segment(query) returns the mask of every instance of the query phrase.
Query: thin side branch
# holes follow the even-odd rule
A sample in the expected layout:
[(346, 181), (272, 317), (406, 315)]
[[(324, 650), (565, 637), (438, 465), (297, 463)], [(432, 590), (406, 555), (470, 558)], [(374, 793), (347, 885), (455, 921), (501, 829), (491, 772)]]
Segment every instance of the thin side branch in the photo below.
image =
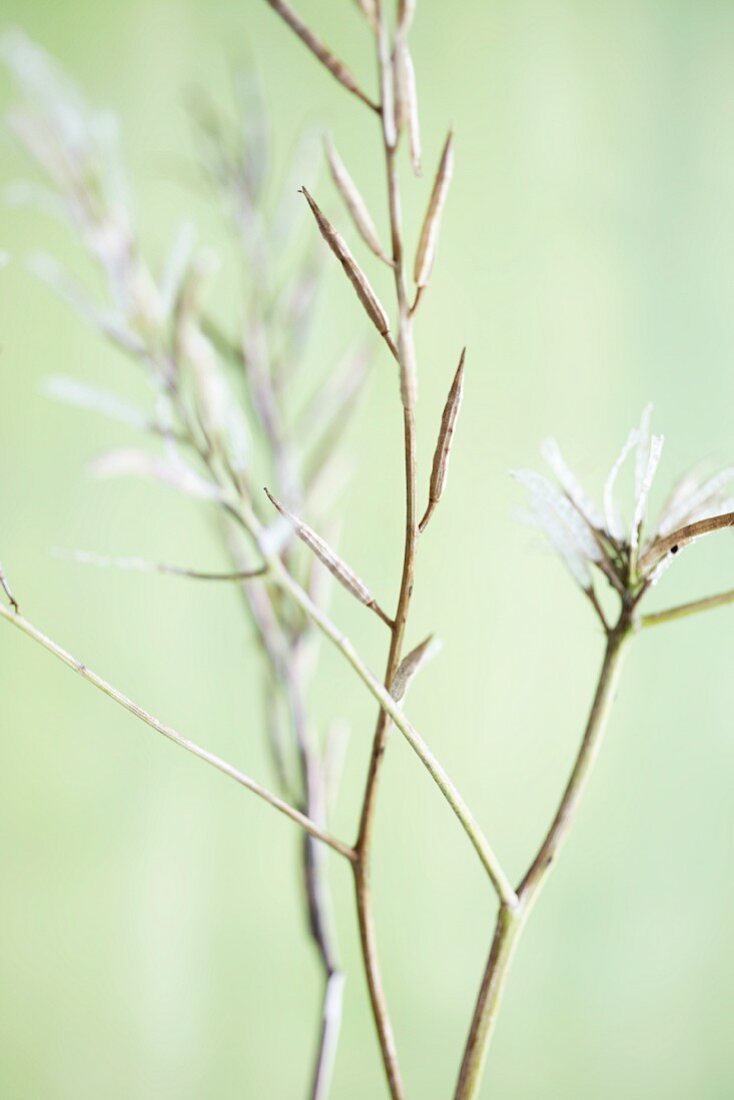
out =
[(329, 618), (311, 599), (276, 558), (269, 560), (273, 581), (291, 596), (298, 605), (342, 654), (413, 749), (441, 791), (462, 825), (488, 874), (501, 900), (511, 908), (515, 908), (518, 900), (517, 895), (484, 833), (455, 785), (416, 729), (407, 719), (396, 701), (359, 655), (351, 641), (333, 624)]
[(193, 742), (149, 713), (78, 660), (23, 617), (0, 606), (0, 616), (36, 642), (100, 691), (154, 730), (211, 766), (226, 775), (296, 823), (310, 835), (321, 841), (352, 862), (356, 859), (353, 849), (324, 830), (295, 808), (215, 754)]
[(174, 565), (169, 563), (148, 561), (137, 557), (109, 557), (86, 551), (74, 551), (69, 556), (75, 561), (104, 568), (109, 567), (132, 571), (174, 576), (196, 580), (214, 582), (241, 582), (266, 577), (268, 570), (266, 565), (246, 570), (215, 572), (202, 571)]
[(690, 602), (657, 612), (651, 613), (641, 616), (640, 621), (641, 627), (646, 628), (673, 621), (734, 603), (734, 589), (722, 593)]
[(329, 71), (339, 83), (374, 111), (380, 113), (380, 107), (361, 89), (352, 73), (307, 26), (285, 0), (265, 0), (269, 5), (284, 21), (304, 44)]

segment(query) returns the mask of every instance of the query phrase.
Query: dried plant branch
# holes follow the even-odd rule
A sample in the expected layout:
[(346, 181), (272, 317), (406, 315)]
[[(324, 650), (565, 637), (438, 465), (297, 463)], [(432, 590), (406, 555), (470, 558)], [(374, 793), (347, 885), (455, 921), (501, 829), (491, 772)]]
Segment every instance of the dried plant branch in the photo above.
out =
[(69, 653), (22, 616), (0, 606), (0, 616), (43, 647), (93, 686), (154, 730), (232, 779), (289, 818), (309, 834), (352, 862), (357, 858), (353, 849), (324, 830), (316, 823), (273, 793), (213, 753), (190, 740), (149, 713)]
[(286, 570), (280, 561), (261, 546), (270, 568), (270, 579), (291, 596), (295, 602), (337, 648), (379, 704), (387, 719), (399, 729), (442, 793), (472, 843), (500, 898), (512, 907), (516, 904), (516, 894), (497, 857), (473, 814), (450, 777), (417, 730), (404, 715), (400, 706), (359, 654), (351, 641), (311, 599)]
[[(416, 549), (418, 536), (415, 395), (415, 354), (405, 267), (402, 214), (396, 154), (398, 136), (395, 117), (394, 74), (386, 16), (381, 0), (375, 0), (377, 19), (377, 62), (380, 76), (382, 137), (386, 174), (391, 243), (398, 318), (398, 359), (400, 370), (403, 419), (405, 496), (405, 531), (401, 582), (384, 679), (384, 690), (388, 694), (400, 664), (414, 583)], [(357, 848), (359, 858), (355, 868), (355, 883), (361, 942), (371, 1002), (388, 1083), (393, 1100), (403, 1100), (405, 1095), (395, 1041), (379, 966), (371, 886), (371, 851), (379, 782), (390, 728), (390, 711), (383, 707), (378, 717), (361, 811)], [(492, 852), (490, 860), (500, 893), (509, 886)]]
[[(265, 0), (269, 5), (284, 21), (304, 44), (328, 70), (338, 82), (374, 111), (379, 112), (379, 106), (362, 91), (354, 77), (348, 69), (308, 27), (285, 0)], [(370, 10), (364, 5), (360, 4), (367, 15)]]
[[(116, 191), (117, 161), (100, 145), (98, 120), (30, 43), (16, 40), (5, 53), (42, 108), (13, 113), (13, 125), (54, 186), (53, 204), (77, 230), (106, 279), (109, 303), (100, 309), (59, 268), (46, 260), (36, 265), (42, 276), (111, 341), (142, 365), (153, 389), (154, 413), (142, 412), (101, 391), (58, 379), (50, 388), (59, 399), (102, 413), (152, 436), (160, 454), (144, 449), (120, 449), (95, 461), (97, 473), (147, 477), (209, 504), (233, 566), (229, 572), (209, 573), (140, 560), (79, 555), (84, 560), (211, 581), (235, 581), (255, 636), (266, 676), (265, 725), (281, 795), (270, 791), (144, 711), (24, 619), (0, 568), (0, 586), (11, 603), (0, 615), (142, 721), (251, 791), (302, 827), (301, 866), (309, 935), (321, 967), (323, 995), (309, 1100), (327, 1100), (342, 1012), (343, 975), (339, 964), (324, 850), (329, 846), (352, 863), (361, 943), (375, 1025), (392, 1100), (404, 1100), (405, 1093), (379, 965), (371, 883), (372, 847), (380, 781), (390, 729), (396, 726), (439, 788), (481, 861), (500, 901), (495, 931), (459, 1073), (455, 1100), (475, 1100), (515, 946), (547, 876), (570, 832), (604, 737), (626, 647), (635, 630), (734, 602), (734, 590), (644, 616), (640, 604), (682, 547), (708, 533), (734, 526), (729, 494), (734, 467), (705, 478), (697, 472), (680, 481), (654, 524), (649, 521), (649, 498), (664, 439), (652, 434), (649, 405), (607, 477), (601, 509), (588, 497), (552, 439), (541, 450), (558, 483), (532, 471), (517, 471), (516, 479), (530, 494), (529, 522), (543, 530), (598, 616), (606, 637), (605, 655), (583, 738), (555, 815), (521, 884), (515, 888), (468, 805), (402, 707), (409, 684), (435, 649), (431, 637), (404, 653), (415, 577), (418, 538), (444, 493), (452, 440), (462, 398), (465, 354), (461, 358), (444, 408), (433, 460), (426, 511), (418, 523), (416, 446), (417, 362), (412, 321), (434, 266), (441, 220), (453, 171), (453, 134), (446, 139), (414, 258), (415, 295), (410, 303), (397, 157), (401, 140), (408, 140), (413, 170), (420, 170), (420, 130), (414, 68), (408, 40), (416, 0), (398, 0), (394, 30), (380, 0), (356, 0), (376, 34), (380, 103), (371, 102), (348, 71), (284, 0), (267, 2), (339, 82), (379, 114), (390, 227), (389, 256), (363, 198), (332, 145), (326, 145), (333, 178), (363, 241), (393, 271), (395, 327), (355, 257), (306, 189), (302, 189), (323, 238), (339, 260), (370, 319), (398, 363), (403, 425), (405, 519), (399, 592), (394, 617), (385, 612), (338, 552), (325, 502), (326, 473), (334, 474), (335, 444), (364, 376), (363, 370), (322, 388), (298, 420), (289, 404), (318, 281), (313, 254), (306, 256), (285, 288), (274, 273), (277, 242), (288, 239), (293, 222), (262, 200), (270, 157), (267, 129), (260, 113), (233, 127), (200, 101), (198, 117), (208, 175), (225, 201), (249, 279), (237, 341), (205, 313), (202, 296), (212, 265), (185, 229), (177, 236), (160, 279), (145, 264), (131, 217)], [(333, 836), (327, 827), (333, 753), (319, 736), (306, 704), (320, 638), (326, 638), (349, 665), (379, 706), (354, 848)], [(382, 681), (331, 617), (322, 584), (327, 572), (390, 628), (390, 645)], [(631, 455), (634, 463), (634, 497), (626, 525), (615, 497), (620, 471)], [(252, 451), (265, 463), (279, 517), (267, 517)], [(618, 617), (607, 617), (596, 590), (602, 576), (619, 598)], [(239, 402), (242, 394), (258, 425), (252, 440)], [(328, 540), (295, 517), (311, 515)]]

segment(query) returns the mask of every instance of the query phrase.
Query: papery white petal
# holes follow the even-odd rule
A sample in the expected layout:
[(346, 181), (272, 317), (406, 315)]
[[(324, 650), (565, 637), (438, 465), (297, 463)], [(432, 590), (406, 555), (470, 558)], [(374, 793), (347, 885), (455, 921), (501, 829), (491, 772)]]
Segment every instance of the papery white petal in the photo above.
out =
[(646, 472), (648, 467), (651, 443), (650, 436), (650, 426), (653, 408), (652, 404), (648, 403), (643, 411), (640, 423), (637, 450), (635, 460), (635, 502), (640, 497)]
[(717, 474), (708, 479), (695, 490), (687, 495), (681, 495), (677, 501), (667, 508), (659, 524), (659, 535), (664, 536), (698, 518), (703, 518), (702, 513), (709, 507), (714, 507), (723, 502), (722, 495), (734, 479), (734, 467), (728, 467)]
[(517, 513), (520, 521), (543, 532), (577, 584), (587, 592), (592, 588), (592, 580), (586, 560), (580, 553), (570, 533), (550, 506), (537, 498), (532, 501), (531, 511)]
[(558, 517), (573, 535), (577, 547), (585, 557), (592, 561), (601, 560), (602, 552), (587, 522), (579, 513), (573, 503), (544, 476), (529, 470), (512, 471), (513, 476), (530, 491), (534, 501), (538, 501), (549, 507)]
[(619, 473), (628, 456), (639, 440), (639, 429), (635, 428), (630, 433), (611, 469), (604, 486), (603, 499), (606, 528), (609, 534), (616, 540), (623, 540), (624, 532), (620, 515), (614, 496), (614, 490)]
[(634, 550), (638, 547), (640, 530), (646, 516), (649, 493), (661, 456), (664, 441), (664, 437), (653, 435), (650, 440), (648, 457), (646, 466), (640, 482), (633, 518), (630, 541), (631, 548)]
[(548, 438), (541, 444), (541, 454), (558, 479), (564, 490), (590, 525), (599, 530), (604, 530), (604, 520), (600, 512), (594, 503), (588, 496), (575, 475), (568, 466), (564, 459), (557, 441), (552, 438)]

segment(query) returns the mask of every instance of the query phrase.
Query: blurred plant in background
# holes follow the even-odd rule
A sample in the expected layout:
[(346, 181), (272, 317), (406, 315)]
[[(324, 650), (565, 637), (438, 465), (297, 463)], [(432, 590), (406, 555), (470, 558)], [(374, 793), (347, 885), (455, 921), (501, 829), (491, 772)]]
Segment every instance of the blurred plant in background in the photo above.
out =
[[(379, 965), (371, 888), (372, 835), (382, 766), (392, 725), (402, 733), (454, 811), (500, 900), (497, 919), (456, 1086), (455, 1100), (477, 1097), (513, 951), (541, 887), (568, 834), (604, 735), (625, 651), (639, 629), (734, 601), (734, 591), (645, 615), (641, 601), (682, 549), (702, 536), (734, 525), (729, 490), (734, 471), (688, 474), (675, 486), (656, 524), (648, 521), (650, 491), (662, 451), (662, 438), (651, 434), (649, 407), (612, 467), (599, 508), (587, 495), (552, 440), (542, 450), (558, 484), (530, 470), (515, 474), (530, 494), (529, 522), (543, 530), (596, 611), (607, 643), (594, 699), (571, 776), (535, 858), (516, 888), (446, 771), (402, 710), (409, 683), (435, 651), (433, 637), (406, 647), (418, 545), (445, 491), (449, 458), (463, 394), (466, 354), (460, 355), (439, 425), (424, 507), (419, 509), (416, 412), (418, 371), (413, 330), (435, 263), (441, 219), (453, 173), (454, 140), (449, 132), (438, 160), (411, 268), (403, 224), (398, 151), (406, 144), (411, 169), (420, 176), (423, 159), (415, 76), (409, 42), (416, 3), (400, 0), (392, 21), (379, 0), (357, 0), (376, 53), (380, 92), (375, 100), (285, 0), (266, 0), (305, 46), (379, 124), (390, 227), (387, 247), (356, 183), (330, 139), (325, 143), (330, 175), (363, 246), (394, 278), (394, 304), (386, 310), (363, 266), (310, 192), (298, 154), (282, 194), (274, 193), (268, 118), (251, 73), (238, 81), (238, 113), (230, 119), (201, 93), (191, 101), (197, 141), (206, 177), (229, 224), (243, 283), (241, 310), (229, 329), (207, 309), (207, 286), (214, 281), (216, 264), (209, 251), (196, 247), (192, 228), (183, 226), (159, 275), (145, 260), (123, 171), (114, 119), (93, 109), (47, 55), (18, 32), (5, 37), (1, 50), (19, 93), (8, 122), (45, 175), (45, 184), (15, 186), (15, 198), (33, 202), (68, 222), (105, 278), (106, 295), (100, 304), (48, 257), (35, 257), (33, 269), (143, 371), (151, 386), (151, 408), (143, 410), (75, 379), (53, 376), (46, 385), (50, 396), (119, 420), (144, 434), (148, 445), (109, 452), (94, 461), (97, 475), (149, 477), (206, 504), (231, 565), (228, 572), (78, 552), (81, 561), (165, 573), (209, 583), (231, 583), (245, 609), (263, 660), (264, 724), (278, 790), (273, 792), (152, 716), (24, 619), (6, 576), (0, 569), (0, 585), (11, 606), (0, 614), (145, 723), (257, 794), (304, 829), (301, 869), (309, 931), (322, 966), (324, 989), (318, 1043), (308, 1094), (316, 1100), (328, 1095), (341, 1017), (343, 980), (334, 933), (325, 848), (345, 858), (353, 870), (363, 956), (388, 1087), (394, 1100), (406, 1095)], [(344, 480), (337, 447), (367, 378), (371, 349), (358, 338), (341, 363), (316, 380), (305, 403), (293, 396), (309, 389), (300, 376), (326, 249), (294, 245), (294, 183), (299, 184), (321, 237), (344, 271), (369, 322), (396, 365), (403, 418), (404, 465), (405, 533), (397, 610), (388, 612), (338, 551), (339, 492)], [(335, 646), (380, 706), (356, 843), (349, 845), (329, 832), (329, 809), (336, 791), (344, 745), (343, 724), (317, 730), (309, 712), (309, 690), (323, 636)], [(379, 679), (330, 616), (328, 582), (333, 578), (382, 622), (390, 636), (385, 676)], [(625, 522), (616, 499), (617, 478), (632, 456), (635, 468), (631, 515)]]
[[(107, 300), (100, 305), (48, 256), (33, 257), (32, 268), (104, 335), (142, 367), (151, 384), (152, 410), (144, 411), (111, 394), (66, 377), (51, 376), (44, 387), (51, 397), (117, 419), (160, 443), (156, 448), (119, 450), (102, 455), (93, 464), (99, 476), (132, 475), (158, 479), (182, 493), (214, 504), (213, 517), (232, 565), (232, 573), (213, 573), (133, 558), (111, 559), (81, 551), (73, 556), (84, 562), (176, 574), (199, 580), (239, 582), (259, 575), (234, 502), (242, 496), (259, 514), (270, 505), (255, 487), (266, 480), (292, 509), (307, 509), (329, 530), (329, 514), (345, 479), (336, 448), (366, 379), (370, 352), (357, 342), (315, 387), (302, 408), (293, 408), (294, 379), (303, 361), (320, 278), (320, 258), (311, 246), (288, 281), (282, 285), (282, 249), (293, 259), (296, 205), (294, 176), (301, 180), (305, 149), (300, 149), (273, 211), (268, 119), (252, 73), (238, 77), (238, 115), (230, 121), (199, 96), (192, 105), (203, 168), (223, 212), (231, 222), (233, 248), (240, 261), (246, 289), (242, 314), (226, 337), (204, 311), (205, 291), (215, 275), (216, 257), (195, 245), (193, 227), (184, 225), (171, 248), (165, 270), (157, 277), (143, 258), (121, 159), (115, 118), (92, 109), (51, 59), (19, 32), (4, 38), (2, 54), (14, 77), (19, 99), (8, 115), (9, 124), (46, 175), (49, 191), (37, 184), (17, 184), (12, 191), (15, 201), (31, 201), (61, 217), (78, 236), (106, 278)], [(326, 826), (329, 802), (335, 797), (346, 730), (337, 719), (326, 732), (314, 729), (307, 710), (308, 686), (316, 665), (318, 637), (310, 621), (264, 586), (237, 584), (264, 662), (264, 726), (281, 795), (319, 825)], [(340, 1023), (342, 986), (322, 847), (308, 834), (303, 839), (303, 881), (309, 929), (324, 970), (324, 1005), (311, 1095), (326, 1095)], [(289, 524), (280, 522), (269, 533), (285, 564), (319, 606), (328, 605), (328, 575), (313, 557), (299, 554)]]

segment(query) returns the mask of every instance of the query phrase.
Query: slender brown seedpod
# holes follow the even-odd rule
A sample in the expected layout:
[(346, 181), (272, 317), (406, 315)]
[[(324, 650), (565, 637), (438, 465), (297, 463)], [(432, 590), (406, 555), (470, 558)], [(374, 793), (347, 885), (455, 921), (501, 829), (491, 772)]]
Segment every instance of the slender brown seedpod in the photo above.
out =
[(427, 285), (435, 260), (441, 219), (453, 173), (454, 158), (453, 153), (453, 132), (450, 131), (445, 143), (434, 184), (419, 243), (414, 268), (414, 276), (417, 287), (421, 289)]
[(365, 275), (352, 254), (343, 238), (325, 216), (306, 188), (302, 187), (302, 191), (315, 217), (320, 233), (333, 253), (337, 257), (354, 288), (368, 315), (380, 334), (392, 344), (389, 338), (390, 323), (387, 314)]
[(426, 639), (407, 654), (400, 664), (395, 674), (390, 688), (390, 692), (396, 702), (401, 702), (405, 696), (410, 683), (421, 668), (426, 663), (433, 657), (440, 647), (440, 643), (435, 639), (433, 635), (429, 635)]
[(728, 512), (723, 514), (691, 523), (654, 542), (652, 546), (639, 559), (638, 566), (641, 572), (648, 571), (669, 554), (673, 556), (686, 546), (705, 535), (734, 526), (734, 512)]
[(399, 0), (398, 9), (398, 18), (397, 23), (398, 31), (402, 34), (407, 34), (412, 24), (415, 14), (417, 4), (415, 0)]
[(380, 79), (381, 111), (383, 136), (386, 149), (394, 151), (397, 141), (397, 131), (395, 113), (395, 102), (394, 77), (388, 28), (386, 19), (378, 15), (378, 52), (380, 71)]
[(390, 618), (379, 605), (369, 589), (354, 572), (328, 545), (311, 527), (304, 523), (289, 511), (265, 488), (265, 492), (272, 504), (293, 526), (298, 537), (311, 550), (342, 585), (348, 591), (361, 603), (375, 612), (387, 625), (392, 625)]
[(376, 256), (391, 266), (392, 262), (381, 245), (375, 224), (363, 198), (330, 138), (326, 137), (323, 142), (332, 177), (336, 186), (342, 197), (362, 238)]
[[(380, 110), (379, 106), (361, 89), (352, 73), (307, 26), (285, 0), (266, 0), (270, 7), (281, 17), (303, 43), (344, 87), (376, 112)], [(367, 15), (366, 5), (360, 3), (361, 6)]]
[(444, 408), (434, 457), (430, 482), (428, 506), (419, 526), (420, 532), (424, 530), (444, 491), (447, 476), (448, 464), (452, 443), (453, 435), (463, 396), (463, 386), (466, 349), (463, 349), (457, 369)]
[(411, 54), (404, 35), (399, 35), (396, 40), (394, 61), (395, 77), (396, 117), (399, 131), (407, 130), (409, 139), (411, 159), (415, 176), (422, 175), (422, 153), (415, 70)]

